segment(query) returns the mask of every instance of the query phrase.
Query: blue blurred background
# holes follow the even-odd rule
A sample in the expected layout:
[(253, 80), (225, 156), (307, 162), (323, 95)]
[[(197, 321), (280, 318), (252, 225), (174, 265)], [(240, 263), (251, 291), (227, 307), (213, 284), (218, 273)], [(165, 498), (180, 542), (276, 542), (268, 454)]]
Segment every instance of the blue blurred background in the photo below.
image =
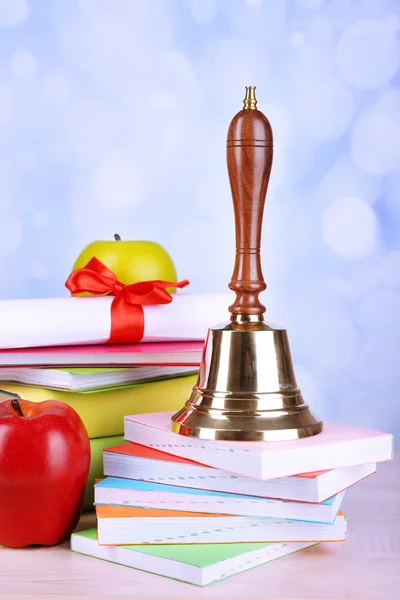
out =
[(400, 3), (395, 0), (99, 0), (0, 0), (0, 298), (57, 296), (67, 294), (63, 284), (79, 251), (93, 239), (111, 239), (116, 231), (125, 239), (151, 239), (159, 242), (170, 252), (181, 278), (190, 278), (192, 291), (224, 291), (232, 272), (234, 239), (231, 199), (225, 161), (225, 140), (229, 122), (242, 105), (245, 85), (256, 85), (259, 105), (272, 122), (275, 140), (274, 164), (267, 200), (263, 237), (264, 274), (269, 287), (264, 296), (268, 319), (288, 328), (297, 377), (307, 400), (319, 416), (400, 434), (399, 384), (397, 376), (400, 366), (400, 103), (399, 50)]

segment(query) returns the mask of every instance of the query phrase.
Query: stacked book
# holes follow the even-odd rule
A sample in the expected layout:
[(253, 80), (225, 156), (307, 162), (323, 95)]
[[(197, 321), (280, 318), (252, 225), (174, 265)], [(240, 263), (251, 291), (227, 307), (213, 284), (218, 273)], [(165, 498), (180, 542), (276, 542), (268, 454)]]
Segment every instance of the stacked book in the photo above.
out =
[(229, 300), (228, 294), (185, 294), (177, 293), (170, 304), (143, 306), (143, 343), (108, 344), (112, 327), (111, 310), (112, 296), (101, 297), (6, 300), (0, 301), (0, 387), (7, 395), (0, 394), (0, 401), (12, 393), (26, 400), (37, 402), (51, 399), (65, 402), (74, 408), (81, 418), (91, 441), (91, 466), (85, 501), (85, 509), (93, 506), (93, 480), (102, 474), (102, 449), (123, 442), (123, 415), (155, 411), (178, 410), (189, 396), (196, 379), (208, 323), (223, 320)]
[[(146, 410), (177, 410), (189, 396), (195, 381), (202, 350), (202, 342), (186, 342), (188, 343), (139, 344), (121, 349), (106, 346), (94, 347), (90, 346), (66, 347), (11, 351), (0, 351), (0, 362), (12, 362), (14, 366), (0, 366), (0, 390), (31, 401), (39, 401), (51, 399), (65, 402), (74, 408), (80, 416), (89, 435), (91, 448), (91, 464), (84, 504), (85, 509), (91, 508), (93, 503), (93, 484), (96, 477), (102, 476), (102, 448), (123, 443), (123, 418), (126, 413), (142, 412)], [(125, 367), (107, 366), (116, 359), (116, 365), (129, 364)], [(94, 366), (55, 366), (59, 365), (90, 364)]]
[(325, 421), (323, 432), (316, 436), (300, 440), (283, 442), (221, 442), (184, 437), (171, 431), (171, 412), (160, 412), (125, 416), (124, 435), (126, 443), (103, 449), (103, 477), (94, 485), (94, 498), (98, 528), (72, 534), (71, 549), (80, 553), (202, 586), (323, 542), (342, 542), (346, 539), (347, 520), (341, 506), (349, 488), (376, 471), (376, 463), (392, 459), (392, 435)]

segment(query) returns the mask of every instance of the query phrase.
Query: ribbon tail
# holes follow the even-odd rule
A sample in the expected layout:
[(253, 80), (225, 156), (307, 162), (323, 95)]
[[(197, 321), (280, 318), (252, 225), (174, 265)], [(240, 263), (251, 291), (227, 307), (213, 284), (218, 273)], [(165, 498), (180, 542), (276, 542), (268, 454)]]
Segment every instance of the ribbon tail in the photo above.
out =
[(190, 281), (188, 280), (183, 280), (181, 281), (176, 283), (175, 286), (176, 287), (181, 289), (185, 287), (190, 284)]
[(159, 286), (164, 288), (168, 288), (169, 287), (182, 289), (183, 288), (190, 284), (190, 280), (183, 280), (179, 282), (169, 282), (161, 280), (154, 280), (153, 283), (158, 285)]
[(111, 326), (110, 339), (105, 343), (110, 344), (138, 343), (143, 338), (144, 332), (144, 312), (141, 305), (127, 303), (123, 294), (118, 294), (113, 300), (111, 307)]

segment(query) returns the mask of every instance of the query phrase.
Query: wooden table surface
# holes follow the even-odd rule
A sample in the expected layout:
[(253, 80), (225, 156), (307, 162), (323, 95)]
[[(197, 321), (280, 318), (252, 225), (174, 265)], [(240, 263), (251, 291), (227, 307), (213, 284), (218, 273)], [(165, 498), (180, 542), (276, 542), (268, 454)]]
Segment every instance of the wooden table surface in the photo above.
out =
[[(256, 599), (301, 599), (400, 600), (400, 455), (395, 460), (378, 466), (378, 472), (350, 489), (345, 500), (344, 509), (349, 518), (347, 540), (343, 543), (324, 543), (208, 586), (201, 588), (70, 552), (67, 543), (56, 547), (13, 550), (0, 547), (0, 598), (24, 600), (68, 600), (78, 598), (102, 600), (113, 598), (158, 599), (173, 598), (177, 600), (181, 598)], [(82, 517), (79, 529), (94, 525), (93, 514), (87, 514)]]

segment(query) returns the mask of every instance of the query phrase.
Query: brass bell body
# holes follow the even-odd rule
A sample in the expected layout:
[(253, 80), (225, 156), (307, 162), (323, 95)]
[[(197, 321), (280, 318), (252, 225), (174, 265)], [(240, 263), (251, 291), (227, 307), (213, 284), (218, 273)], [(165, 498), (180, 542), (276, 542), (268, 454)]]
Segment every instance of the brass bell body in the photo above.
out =
[(236, 294), (236, 299), (230, 307), (231, 321), (209, 329), (203, 353), (198, 379), (190, 397), (183, 408), (172, 417), (172, 430), (182, 435), (206, 439), (238, 441), (270, 441), (291, 440), (321, 433), (323, 423), (314, 418), (304, 401), (296, 382), (286, 330), (267, 324), (264, 320), (265, 307), (259, 302), (258, 294), (266, 288), (262, 274), (260, 259), (261, 222), (272, 161), (272, 131), (267, 119), (257, 108), (253, 86), (247, 89), (243, 110), (234, 117), (229, 128), (227, 146), (229, 175), (234, 203), (236, 232), (236, 258), (232, 280), (229, 286)]
[(322, 430), (322, 424), (313, 417), (303, 399), (296, 382), (286, 330), (272, 327), (262, 322), (256, 330), (239, 330), (231, 323), (209, 329), (197, 382), (190, 398), (183, 409), (173, 417), (173, 431), (193, 437), (220, 440), (255, 441), (274, 441), (295, 439), (316, 434)]

